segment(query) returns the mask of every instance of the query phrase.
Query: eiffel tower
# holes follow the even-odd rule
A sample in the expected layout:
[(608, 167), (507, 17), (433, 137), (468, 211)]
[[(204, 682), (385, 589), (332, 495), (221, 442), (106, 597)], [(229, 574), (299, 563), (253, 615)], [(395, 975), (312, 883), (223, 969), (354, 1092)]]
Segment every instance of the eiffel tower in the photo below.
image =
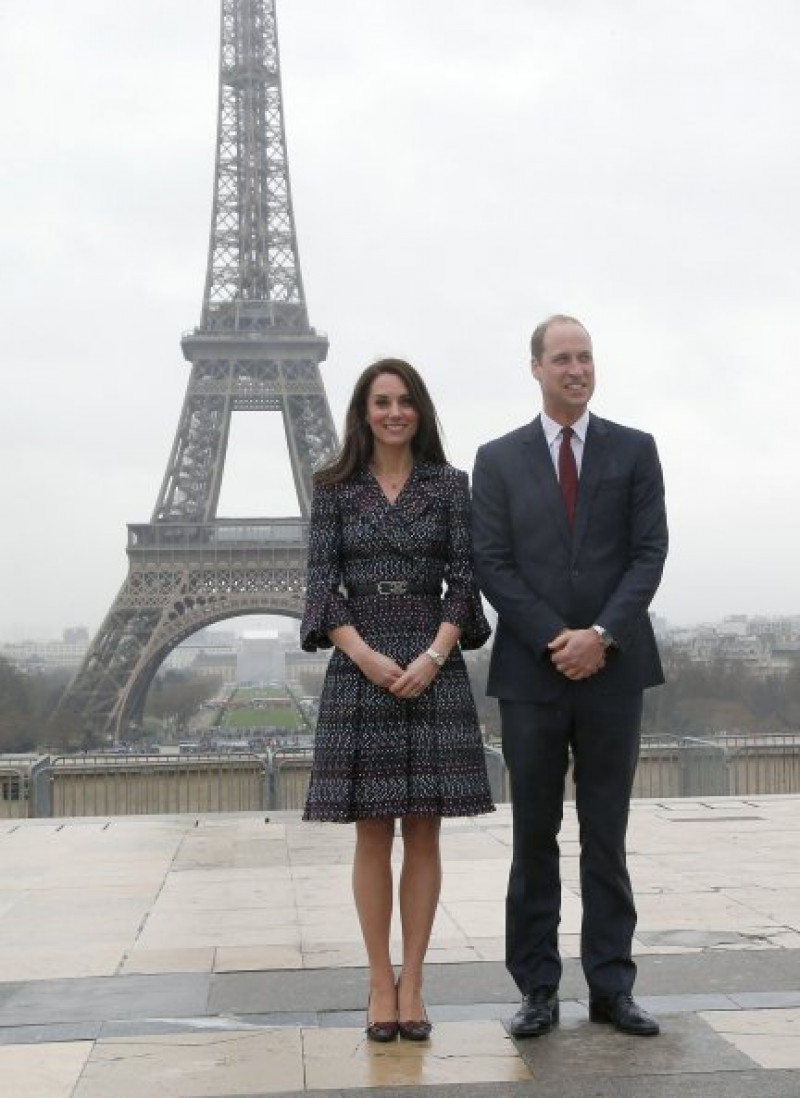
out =
[[(182, 350), (192, 369), (175, 439), (150, 523), (128, 526), (129, 573), (59, 708), (79, 719), (85, 731), (117, 740), (127, 727), (140, 723), (149, 686), (163, 659), (188, 636), (211, 623), (246, 613), (300, 616), (302, 610), (312, 473), (336, 448), (337, 440), (319, 368), (328, 351), (327, 339), (310, 327), (302, 283), (286, 153), (275, 0), (222, 0), (218, 122), (214, 200), (201, 324), (181, 341)], [(297, 518), (220, 519), (216, 516), (233, 411), (281, 412), (300, 510)]]

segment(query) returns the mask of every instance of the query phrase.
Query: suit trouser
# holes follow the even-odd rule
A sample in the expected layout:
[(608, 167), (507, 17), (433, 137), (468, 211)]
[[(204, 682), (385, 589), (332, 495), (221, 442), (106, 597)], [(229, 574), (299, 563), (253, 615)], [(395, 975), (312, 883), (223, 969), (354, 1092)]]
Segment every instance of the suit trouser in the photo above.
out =
[(570, 684), (562, 697), (549, 705), (501, 700), (503, 751), (510, 776), (513, 818), (513, 852), (506, 906), (506, 965), (523, 995), (542, 985), (558, 986), (562, 968), (558, 945), (561, 898), (558, 834), (562, 821), (565, 776), (572, 747), (580, 844), (580, 875), (583, 911), (581, 934), (581, 962), (591, 994), (600, 998), (631, 990), (637, 970), (630, 954), (637, 916), (626, 861), (625, 842), (632, 785), (638, 758), (642, 704), (642, 692), (619, 695), (599, 695), (585, 691), (582, 684)]

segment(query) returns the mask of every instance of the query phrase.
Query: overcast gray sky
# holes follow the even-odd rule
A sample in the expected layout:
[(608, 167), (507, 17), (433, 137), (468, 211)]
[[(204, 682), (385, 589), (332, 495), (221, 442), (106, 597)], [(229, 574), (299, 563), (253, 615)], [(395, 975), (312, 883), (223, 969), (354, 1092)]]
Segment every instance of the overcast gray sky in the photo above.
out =
[[(310, 321), (332, 341), (323, 377), (338, 426), (356, 374), (378, 354), (404, 355), (422, 370), (437, 402), (453, 463), (470, 469), (477, 444), (532, 418), (540, 404), (528, 367), (527, 341), (534, 324), (556, 309), (581, 316), (594, 337), (598, 382), (593, 411), (655, 433), (665, 470), (673, 547), (654, 609), (674, 623), (703, 621), (734, 613), (800, 613), (797, 414), (800, 385), (796, 330), (800, 279), (800, 7), (795, 0), (339, 0), (278, 0), (290, 167)], [(2, 211), (0, 461), (4, 515), (0, 577), (0, 640), (56, 636), (69, 624), (97, 628), (126, 574), (126, 523), (150, 520), (189, 378), (178, 338), (199, 321), (209, 228), (215, 146), (219, 0), (44, 0), (0, 7), (0, 118)], [(296, 514), (286, 492), (288, 461), (274, 417), (267, 416), (271, 444), (255, 458), (249, 419), (237, 424), (224, 492), (227, 513)]]

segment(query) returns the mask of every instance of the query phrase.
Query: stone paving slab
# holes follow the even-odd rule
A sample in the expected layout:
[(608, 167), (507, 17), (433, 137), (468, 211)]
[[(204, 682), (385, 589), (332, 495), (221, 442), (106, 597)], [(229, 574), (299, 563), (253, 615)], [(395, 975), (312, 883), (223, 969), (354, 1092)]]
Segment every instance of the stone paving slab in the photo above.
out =
[(622, 1034), (583, 1019), (562, 1024), (545, 1040), (517, 1041), (517, 1048), (537, 1081), (589, 1076), (596, 1079), (674, 1074), (706, 1073), (748, 1070), (753, 1067), (753, 1060), (722, 1037), (708, 1024), (698, 1020), (696, 1016), (689, 1014), (661, 1017), (662, 1031), (657, 1038), (641, 1038)]
[(0, 1047), (0, 1078), (3, 1088), (3, 1094), (15, 1098), (73, 1098), (75, 1084), (87, 1061), (93, 1047), (90, 1041), (39, 1046), (35, 1048), (28, 1046), (12, 1046)]
[(763, 1067), (771, 1069), (792, 1069), (800, 1071), (800, 1008), (777, 1008), (779, 1009), (742, 1011), (728, 1015), (711, 1012), (704, 1013), (699, 1017), (729, 1042)]
[(25, 1025), (130, 1018), (205, 1015), (208, 998), (209, 976), (190, 974), (172, 976), (140, 977), (136, 976), (80, 980), (35, 981), (28, 983), (0, 984), (0, 1025)]
[(269, 1091), (302, 1090), (304, 1085), (303, 1052), (300, 1031), (264, 1031), (256, 1033), (234, 1033), (209, 1038), (206, 1034), (101, 1040), (95, 1043), (72, 1096), (76, 1098), (204, 1098), (222, 1091), (234, 1095), (269, 1084)]
[(50, 1044), (89, 1041), (93, 1041), (101, 1036), (104, 1025), (103, 1021), (95, 1020), (75, 1023), (35, 1024), (17, 1024), (0, 1028), (0, 1045)]

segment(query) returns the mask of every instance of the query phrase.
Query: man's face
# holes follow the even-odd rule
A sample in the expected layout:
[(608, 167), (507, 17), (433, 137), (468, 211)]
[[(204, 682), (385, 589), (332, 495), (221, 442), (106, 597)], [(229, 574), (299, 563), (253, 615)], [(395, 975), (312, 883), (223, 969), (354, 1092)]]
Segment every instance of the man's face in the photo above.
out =
[(546, 330), (541, 360), (532, 360), (532, 373), (541, 385), (544, 411), (554, 420), (563, 425), (571, 425), (583, 414), (593, 393), (595, 384), (594, 365), (591, 341), (586, 331), (579, 325), (572, 322), (554, 321)]

